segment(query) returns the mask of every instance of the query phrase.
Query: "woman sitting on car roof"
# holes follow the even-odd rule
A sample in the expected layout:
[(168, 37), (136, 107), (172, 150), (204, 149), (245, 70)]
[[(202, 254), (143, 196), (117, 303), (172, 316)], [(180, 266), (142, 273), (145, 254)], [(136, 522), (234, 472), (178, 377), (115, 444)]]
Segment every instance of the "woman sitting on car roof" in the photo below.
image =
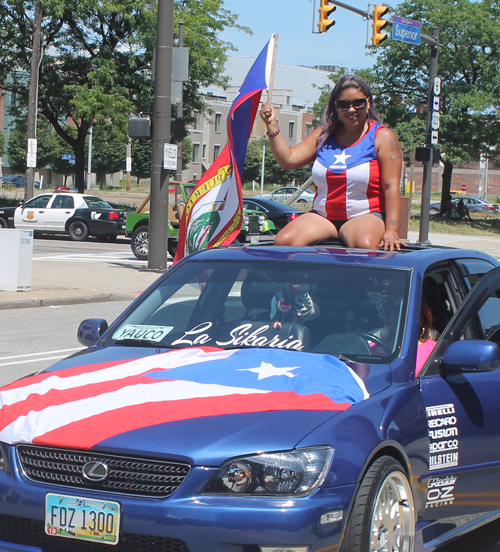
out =
[(292, 221), (277, 234), (275, 243), (279, 245), (310, 245), (331, 239), (341, 239), (350, 247), (377, 249), (381, 246), (386, 250), (400, 249), (398, 229), (400, 197), (399, 188), (402, 164), (402, 151), (395, 134), (380, 123), (372, 92), (366, 82), (358, 76), (348, 75), (339, 79), (331, 93), (323, 119), (323, 126), (314, 130), (302, 143), (290, 148), (281, 134), (273, 107), (264, 103), (260, 115), (265, 124), (273, 153), (280, 166), (286, 169), (298, 168), (313, 162), (312, 177), (317, 190), (312, 211)]

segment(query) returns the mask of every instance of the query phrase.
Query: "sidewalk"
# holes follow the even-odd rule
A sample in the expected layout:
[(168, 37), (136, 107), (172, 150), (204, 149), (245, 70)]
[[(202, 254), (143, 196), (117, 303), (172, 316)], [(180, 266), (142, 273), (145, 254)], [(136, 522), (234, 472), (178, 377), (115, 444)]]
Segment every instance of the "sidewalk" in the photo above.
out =
[(33, 260), (31, 291), (0, 291), (0, 310), (33, 307), (45, 307), (84, 303), (115, 301), (132, 301), (159, 277), (162, 273), (147, 270), (147, 263), (129, 263), (125, 261), (93, 262), (64, 262), (37, 260)]
[[(31, 292), (0, 291), (0, 310), (34, 307), (45, 307), (72, 304), (113, 301), (132, 301), (162, 274), (158, 272), (147, 271), (147, 263), (135, 263), (124, 261), (94, 262), (65, 262), (33, 260), (32, 287)], [(462, 248), (475, 249), (488, 253), (494, 257), (500, 259), (500, 239), (489, 237), (429, 233), (430, 244)], [(418, 232), (408, 232), (409, 243), (418, 242)]]

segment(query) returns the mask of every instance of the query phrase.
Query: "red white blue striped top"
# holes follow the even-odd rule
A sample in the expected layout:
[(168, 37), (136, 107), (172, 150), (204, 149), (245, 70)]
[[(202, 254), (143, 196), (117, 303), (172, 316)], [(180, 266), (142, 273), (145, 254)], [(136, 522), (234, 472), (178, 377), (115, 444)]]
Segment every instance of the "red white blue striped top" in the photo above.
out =
[(314, 202), (313, 209), (330, 220), (347, 220), (360, 215), (375, 212), (385, 213), (385, 197), (381, 182), (381, 173), (376, 154), (375, 143), (376, 134), (383, 126), (376, 122), (372, 122), (369, 130), (359, 141), (348, 147), (344, 146), (337, 142), (334, 132), (324, 145), (319, 144), (312, 172), (313, 181), (317, 189), (317, 193)]

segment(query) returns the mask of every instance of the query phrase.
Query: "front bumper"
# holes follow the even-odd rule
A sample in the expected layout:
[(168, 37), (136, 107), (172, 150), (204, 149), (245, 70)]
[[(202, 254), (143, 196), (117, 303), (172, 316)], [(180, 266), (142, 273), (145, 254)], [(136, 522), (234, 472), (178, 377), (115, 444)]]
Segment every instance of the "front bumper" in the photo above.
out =
[[(260, 546), (275, 546), (279, 548), (297, 546), (310, 546), (310, 551), (328, 548), (340, 542), (351, 499), (356, 490), (356, 485), (321, 489), (309, 497), (287, 498), (260, 498), (201, 495), (200, 491), (215, 472), (215, 468), (194, 467), (181, 486), (171, 497), (164, 499), (147, 499), (113, 493), (105, 493), (31, 482), (21, 475), (17, 466), (14, 446), (11, 450), (10, 463), (15, 469), (0, 473), (0, 551), (52, 552), (59, 549), (67, 552), (84, 550), (89, 544), (79, 540), (44, 535), (44, 509), (46, 493), (50, 492), (117, 501), (121, 504), (120, 542), (114, 547), (107, 547), (105, 551), (157, 552), (169, 550), (173, 552), (260, 552)], [(322, 515), (343, 511), (343, 520), (322, 524)], [(96, 544), (96, 551), (107, 545)], [(14, 525), (18, 528), (15, 532), (9, 531)], [(137, 542), (146, 543), (142, 547)]]
[(93, 220), (89, 222), (89, 233), (92, 235), (102, 235), (111, 234), (124, 235), (126, 231), (126, 225), (125, 220), (118, 220), (114, 221), (104, 220)]

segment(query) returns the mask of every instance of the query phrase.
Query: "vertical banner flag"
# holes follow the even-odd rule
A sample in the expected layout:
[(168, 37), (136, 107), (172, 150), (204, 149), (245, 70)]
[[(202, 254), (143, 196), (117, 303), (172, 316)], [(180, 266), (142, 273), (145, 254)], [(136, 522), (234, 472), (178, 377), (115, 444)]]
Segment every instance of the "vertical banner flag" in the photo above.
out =
[(273, 35), (252, 66), (243, 83), (231, 107), (227, 121), (228, 141), (221, 153), (201, 178), (188, 199), (180, 225), (179, 240), (174, 264), (190, 253), (204, 249), (232, 243), (241, 230), (243, 208), (241, 176), (243, 170), (248, 142), (259, 105), (262, 91), (269, 87), (275, 41), (275, 35)]

